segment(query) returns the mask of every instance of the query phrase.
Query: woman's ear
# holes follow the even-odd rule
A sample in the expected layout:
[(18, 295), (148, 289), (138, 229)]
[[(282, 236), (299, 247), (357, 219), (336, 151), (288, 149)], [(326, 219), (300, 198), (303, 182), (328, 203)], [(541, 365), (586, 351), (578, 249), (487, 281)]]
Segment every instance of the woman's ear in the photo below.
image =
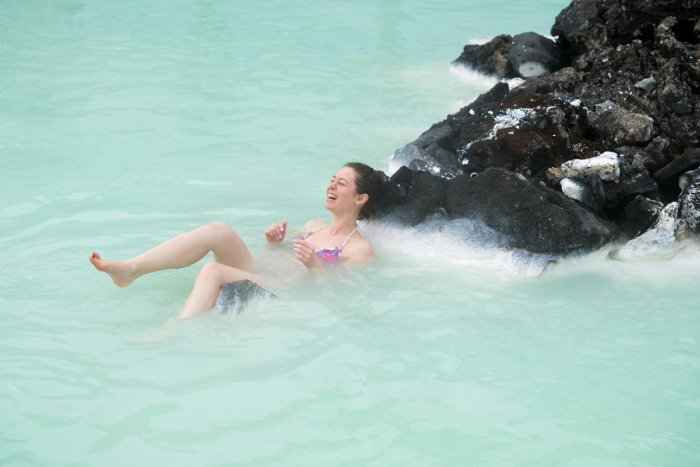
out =
[(366, 203), (369, 198), (369, 195), (367, 194), (361, 194), (356, 197), (356, 204), (362, 204)]

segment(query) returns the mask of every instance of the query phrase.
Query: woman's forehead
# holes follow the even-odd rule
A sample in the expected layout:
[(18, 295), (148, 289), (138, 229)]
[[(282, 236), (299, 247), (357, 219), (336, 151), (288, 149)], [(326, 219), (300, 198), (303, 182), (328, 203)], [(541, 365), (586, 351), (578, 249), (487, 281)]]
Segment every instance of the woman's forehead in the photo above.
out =
[(336, 172), (335, 177), (338, 178), (343, 178), (349, 181), (354, 181), (355, 179), (355, 172), (352, 168), (345, 166)]

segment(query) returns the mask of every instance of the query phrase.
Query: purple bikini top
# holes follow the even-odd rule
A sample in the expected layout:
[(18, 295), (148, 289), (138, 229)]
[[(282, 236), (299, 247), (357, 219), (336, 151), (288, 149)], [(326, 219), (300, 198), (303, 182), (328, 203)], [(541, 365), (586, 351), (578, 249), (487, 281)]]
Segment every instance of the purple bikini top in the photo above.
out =
[[(349, 240), (352, 236), (357, 230), (357, 226), (345, 239), (341, 244), (333, 248), (327, 249), (315, 249), (315, 254), (318, 259), (325, 263), (331, 263), (338, 262), (340, 259), (339, 255), (342, 253), (343, 249)], [(301, 240), (305, 240), (311, 235), (320, 231), (323, 227), (313, 231), (307, 232), (300, 237)]]

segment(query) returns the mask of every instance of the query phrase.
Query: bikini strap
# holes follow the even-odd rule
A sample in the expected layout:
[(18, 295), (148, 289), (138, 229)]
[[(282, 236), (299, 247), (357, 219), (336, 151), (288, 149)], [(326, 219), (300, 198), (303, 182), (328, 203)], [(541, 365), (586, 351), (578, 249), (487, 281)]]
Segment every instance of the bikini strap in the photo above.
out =
[(342, 250), (354, 233), (358, 231), (358, 229), (356, 226), (355, 228), (346, 238), (343, 242), (338, 248), (342, 251)]
[[(351, 232), (340, 245), (339, 244), (336, 248), (339, 252), (342, 251), (345, 246), (354, 233), (358, 231), (358, 227), (355, 227)], [(321, 230), (325, 227), (325, 225), (320, 228), (306, 233), (301, 237), (302, 240), (306, 240), (309, 236)]]

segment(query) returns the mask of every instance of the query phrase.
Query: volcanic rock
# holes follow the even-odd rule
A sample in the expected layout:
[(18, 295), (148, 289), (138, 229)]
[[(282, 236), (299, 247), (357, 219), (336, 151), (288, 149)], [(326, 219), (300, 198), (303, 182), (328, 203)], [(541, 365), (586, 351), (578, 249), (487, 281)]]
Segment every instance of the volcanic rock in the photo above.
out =
[(684, 174), (680, 177), (680, 186), (682, 190), (679, 200), (679, 208), (680, 218), (685, 221), (690, 231), (697, 234), (700, 233), (700, 169), (695, 170)]
[[(512, 90), (503, 82), (428, 130), (396, 152), (393, 159), (406, 167), (389, 189), (384, 216), (412, 225), (436, 214), (452, 218), (474, 218), (504, 237), (508, 246), (535, 252), (590, 251), (615, 238), (618, 227), (631, 236), (639, 234), (656, 215), (657, 201), (667, 205), (680, 202), (680, 216), (695, 232), (696, 175), (682, 175), (700, 167), (700, 2), (696, 0), (575, 0), (557, 16), (552, 32), (558, 39), (553, 43), (530, 33), (498, 36), (485, 45), (466, 45), (457, 62), (498, 77), (515, 77), (526, 62), (541, 63), (549, 74), (524, 73), (526, 80)], [(593, 178), (590, 171), (575, 169), (609, 157), (613, 153), (617, 155), (618, 170), (613, 165)], [(652, 228), (647, 238), (666, 238), (669, 207), (663, 221)], [(539, 53), (545, 49), (551, 56), (551, 62)], [(680, 200), (679, 178), (685, 181)], [(578, 201), (563, 196), (562, 188)]]

